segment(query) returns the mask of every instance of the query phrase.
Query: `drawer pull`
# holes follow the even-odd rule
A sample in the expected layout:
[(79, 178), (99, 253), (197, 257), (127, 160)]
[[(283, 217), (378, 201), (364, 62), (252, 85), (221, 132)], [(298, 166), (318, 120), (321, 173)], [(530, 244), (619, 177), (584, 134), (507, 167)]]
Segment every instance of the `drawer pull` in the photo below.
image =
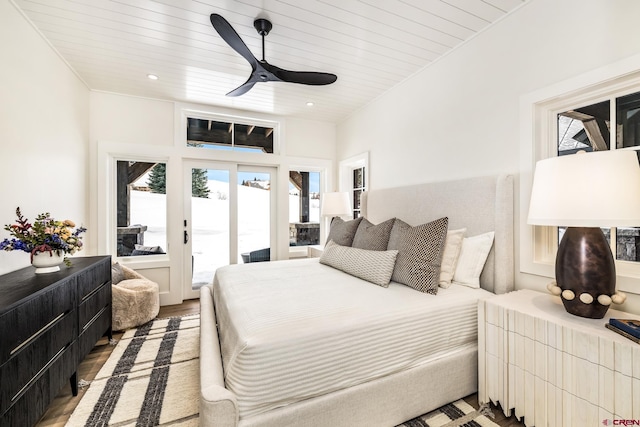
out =
[(84, 325), (82, 329), (84, 331), (98, 318), (99, 318), (106, 309), (110, 307), (109, 306), (105, 306)]
[(36, 381), (37, 381), (44, 371), (46, 371), (56, 360), (65, 350), (69, 345), (65, 345), (28, 381), (11, 399), (11, 402), (13, 402), (26, 390)]
[(92, 290), (91, 292), (85, 295), (82, 299), (82, 301), (84, 301), (88, 299), (98, 292), (102, 289), (104, 285), (108, 283), (108, 282), (109, 281), (105, 282), (101, 285)]
[(58, 321), (63, 317), (64, 317), (65, 313), (63, 312), (56, 317), (26, 340), (16, 347), (10, 352), (10, 356), (12, 356), (22, 348), (28, 345), (33, 341), (40, 335)]

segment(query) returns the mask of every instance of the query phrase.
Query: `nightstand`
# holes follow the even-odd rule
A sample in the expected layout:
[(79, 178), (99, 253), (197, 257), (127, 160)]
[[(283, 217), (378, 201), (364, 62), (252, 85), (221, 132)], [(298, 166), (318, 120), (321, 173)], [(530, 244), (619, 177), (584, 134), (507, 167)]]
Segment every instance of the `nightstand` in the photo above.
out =
[(309, 245), (311, 246), (307, 246), (308, 254), (308, 258), (317, 258), (321, 257), (322, 254), (324, 249), (324, 245)]
[(480, 301), (478, 314), (479, 364), (479, 383), (478, 398), (480, 403), (499, 402), (508, 417), (514, 408), (516, 417), (523, 418), (526, 426), (596, 426), (608, 420), (640, 420), (640, 346), (604, 327), (610, 317), (632, 318), (640, 316), (609, 309), (604, 319), (588, 319), (568, 314), (557, 296), (529, 290), (521, 290)]

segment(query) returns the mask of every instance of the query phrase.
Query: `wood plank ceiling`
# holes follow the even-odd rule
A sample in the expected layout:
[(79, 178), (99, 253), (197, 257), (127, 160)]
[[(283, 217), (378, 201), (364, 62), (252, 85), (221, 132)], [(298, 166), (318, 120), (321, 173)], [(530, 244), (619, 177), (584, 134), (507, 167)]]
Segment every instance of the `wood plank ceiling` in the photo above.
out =
[[(91, 89), (155, 98), (189, 102), (335, 122), (339, 121), (523, 4), (525, 0), (161, 0), (12, 0)], [(266, 40), (266, 58), (269, 63), (289, 70), (330, 72), (338, 76), (337, 82), (328, 86), (309, 86), (278, 82), (260, 83), (245, 95), (235, 98), (224, 95), (248, 79), (251, 69), (248, 63), (222, 40), (209, 23), (210, 13), (218, 13), (228, 20), (256, 57), (261, 58), (261, 38), (253, 27), (254, 18), (268, 18), (274, 25)], [(160, 79), (153, 81), (146, 77), (154, 73)]]

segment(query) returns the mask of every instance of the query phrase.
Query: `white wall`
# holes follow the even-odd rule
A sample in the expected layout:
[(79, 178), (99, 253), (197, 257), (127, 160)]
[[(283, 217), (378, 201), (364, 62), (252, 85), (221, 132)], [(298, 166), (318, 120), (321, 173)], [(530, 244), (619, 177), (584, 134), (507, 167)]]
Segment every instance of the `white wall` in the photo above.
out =
[[(520, 142), (520, 102), (528, 93), (639, 53), (637, 17), (640, 13), (640, 2), (632, 0), (530, 0), (527, 4), (437, 62), (432, 64), (357, 112), (337, 126), (338, 160), (369, 150), (370, 154), (370, 188), (389, 187), (414, 183), (505, 173), (519, 174), (520, 150), (532, 150), (529, 142)], [(530, 287), (541, 290), (549, 279), (517, 273), (516, 281), (517, 287)], [(625, 309), (640, 313), (640, 296), (632, 296)], [(517, 231), (520, 217), (516, 200)], [(516, 198), (520, 196), (516, 183)]]
[[(289, 164), (305, 165), (305, 158), (323, 159), (323, 165), (333, 162), (335, 158), (335, 125), (331, 123), (282, 117), (192, 104), (177, 104), (173, 102), (149, 99), (117, 94), (93, 91), (90, 96), (90, 163), (92, 167), (89, 174), (91, 216), (93, 223), (102, 224), (106, 222), (101, 219), (107, 206), (108, 190), (103, 181), (108, 178), (104, 163), (109, 152), (127, 156), (159, 156), (167, 159), (168, 169), (175, 171), (182, 169), (182, 159), (196, 154), (204, 159), (218, 161), (246, 161), (247, 153), (217, 152), (210, 150), (200, 153), (176, 143), (176, 121), (177, 111), (182, 108), (203, 113), (248, 117), (260, 120), (276, 121), (280, 123), (279, 141), (282, 147), (279, 155), (260, 157), (259, 165), (268, 162), (281, 169), (279, 176), (286, 180)], [(182, 226), (178, 229), (169, 227), (167, 249), (170, 255), (168, 259), (151, 262), (139, 257), (125, 261), (133, 268), (159, 283), (161, 304), (173, 304), (181, 302), (181, 290)], [(169, 177), (168, 185), (174, 187), (168, 191), (168, 203), (167, 220), (169, 224), (181, 224), (184, 216), (182, 202), (182, 185)], [(287, 247), (279, 251), (278, 256), (282, 258), (288, 251), (288, 215), (284, 214), (277, 224), (284, 237), (281, 239)], [(278, 198), (278, 212), (288, 212), (288, 205), (279, 206), (288, 202), (288, 186), (284, 184), (283, 196)], [(99, 250), (104, 251), (108, 248), (105, 229), (99, 240)]]
[[(20, 207), (24, 215), (31, 219), (41, 212), (49, 212), (57, 219), (70, 219), (85, 226), (89, 225), (89, 208), (87, 200), (87, 171), (89, 123), (89, 90), (18, 11), (7, 1), (1, 1), (0, 6), (0, 87), (0, 172), (0, 225), (14, 222), (16, 207)], [(28, 253), (0, 251), (0, 274), (15, 270), (29, 264)], [(94, 231), (90, 228), (85, 237), (85, 250), (77, 255), (94, 255)], [(0, 229), (0, 238), (8, 237), (8, 232)]]

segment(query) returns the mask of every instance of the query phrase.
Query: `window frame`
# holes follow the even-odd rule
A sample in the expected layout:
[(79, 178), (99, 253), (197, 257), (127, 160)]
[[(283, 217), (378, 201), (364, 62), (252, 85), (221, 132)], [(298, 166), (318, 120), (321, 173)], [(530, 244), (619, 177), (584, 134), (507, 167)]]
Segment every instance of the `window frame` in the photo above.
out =
[[(353, 205), (354, 195), (356, 190), (361, 190), (365, 193), (370, 188), (369, 167), (369, 153), (365, 152), (344, 160), (340, 162), (339, 175), (340, 173), (339, 181), (340, 185), (338, 190), (350, 192), (350, 199), (352, 218), (356, 211)], [(364, 167), (364, 186), (362, 187), (355, 188), (353, 180), (353, 171)], [(359, 216), (361, 213), (358, 208)]]
[[(243, 125), (273, 128), (273, 153), (243, 153), (261, 156), (267, 155), (272, 156), (281, 154), (281, 146), (280, 137), (281, 131), (280, 126), (280, 122), (237, 115), (213, 113), (187, 108), (180, 108), (180, 126), (176, 126), (176, 137), (174, 138), (177, 148), (183, 148), (183, 143), (187, 142), (186, 135), (186, 130), (189, 118), (229, 123), (234, 126), (234, 133), (236, 125)], [(224, 152), (227, 150), (217, 150), (202, 147), (205, 150), (215, 152)], [(242, 151), (233, 149), (228, 151), (236, 154)], [(197, 151), (197, 147), (189, 147), (189, 149)], [(185, 143), (184, 147), (188, 147)]]
[[(616, 99), (625, 95), (640, 92), (640, 72), (637, 65), (623, 62), (601, 69), (595, 70), (575, 78), (523, 96), (520, 101), (521, 158), (520, 195), (520, 272), (548, 277), (555, 277), (555, 259), (558, 245), (557, 227), (527, 225), (529, 202), (535, 165), (538, 160), (557, 156), (557, 115), (568, 110), (608, 100), (610, 101), (610, 129), (617, 129)], [(615, 259), (618, 289), (640, 294), (640, 262), (623, 261)], [(611, 149), (616, 149), (618, 132), (610, 132)], [(611, 246), (616, 247), (615, 233), (612, 233)], [(640, 146), (620, 149), (639, 151)]]

